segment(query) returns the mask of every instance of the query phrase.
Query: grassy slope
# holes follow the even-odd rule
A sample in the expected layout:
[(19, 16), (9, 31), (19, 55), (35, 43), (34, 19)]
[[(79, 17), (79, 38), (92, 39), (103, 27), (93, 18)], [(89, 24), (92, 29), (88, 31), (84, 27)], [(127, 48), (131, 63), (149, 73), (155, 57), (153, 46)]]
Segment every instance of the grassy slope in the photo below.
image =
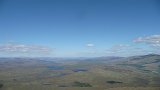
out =
[[(91, 62), (85, 61), (78, 61), (73, 63), (68, 61), (66, 62), (68, 63), (63, 62), (63, 64), (59, 64), (52, 62), (47, 62), (35, 60), (19, 60), (4, 62), (0, 61), (0, 83), (2, 83), (5, 85), (0, 90), (54, 90), (106, 90), (159, 90), (160, 88), (160, 77), (159, 73), (151, 72), (154, 71), (158, 71), (159, 69), (157, 63), (157, 59), (159, 59), (160, 57), (158, 56), (142, 56), (144, 57), (138, 56), (140, 57), (132, 57), (128, 58), (123, 63), (123, 61), (110, 64), (104, 63), (104, 59), (102, 64), (100, 60), (95, 62), (89, 61)], [(76, 81), (84, 83), (88, 83), (93, 86), (91, 87), (79, 87), (73, 86), (73, 82), (75, 82)], [(63, 70), (55, 70), (49, 69), (46, 67), (51, 66), (56, 66), (56, 65), (65, 67), (65, 69)], [(76, 68), (86, 68), (87, 70), (88, 71), (83, 71), (77, 72), (71, 71)], [(114, 84), (107, 83), (107, 81), (112, 81), (123, 82)], [(155, 65), (151, 65), (154, 63), (152, 62), (156, 62)], [(62, 74), (65, 74), (61, 76), (58, 76)], [(143, 70), (148, 70), (147, 72)], [(61, 86), (66, 86), (64, 87), (59, 87)]]

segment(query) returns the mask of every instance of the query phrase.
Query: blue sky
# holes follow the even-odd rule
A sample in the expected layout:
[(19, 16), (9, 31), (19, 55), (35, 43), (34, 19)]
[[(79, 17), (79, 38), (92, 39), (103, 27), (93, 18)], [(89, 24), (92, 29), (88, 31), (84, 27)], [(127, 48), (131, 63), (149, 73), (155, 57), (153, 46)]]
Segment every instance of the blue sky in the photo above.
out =
[(137, 54), (160, 53), (156, 48), (160, 48), (160, 0), (0, 0), (0, 56), (55, 56), (66, 57), (79, 56), (77, 57), (86, 56), (114, 56), (112, 55), (121, 56), (131, 56)]

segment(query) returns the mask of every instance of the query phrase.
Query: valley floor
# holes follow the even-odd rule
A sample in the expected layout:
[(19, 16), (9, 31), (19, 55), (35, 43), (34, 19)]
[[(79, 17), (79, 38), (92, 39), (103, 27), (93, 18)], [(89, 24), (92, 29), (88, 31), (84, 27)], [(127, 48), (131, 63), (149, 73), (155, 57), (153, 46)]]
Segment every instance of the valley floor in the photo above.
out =
[(102, 88), (90, 87), (92, 88), (84, 87), (70, 87), (72, 88), (66, 87), (68, 88), (64, 87), (65, 88), (61, 87), (63, 88), (53, 87), (41, 87), (37, 86), (30, 88), (26, 86), (27, 87), (13, 87), (9, 88), (9, 87), (1, 89), (0, 90), (160, 90), (160, 87), (120, 87), (106, 88)]
[(70, 60), (58, 61), (54, 61), (35, 59), (21, 58), (17, 58), (13, 59), (5, 58), (0, 59), (0, 90), (160, 90), (160, 56), (142, 56), (144, 57), (128, 58), (122, 59), (115, 62), (110, 62), (107, 60), (102, 59), (84, 60)]

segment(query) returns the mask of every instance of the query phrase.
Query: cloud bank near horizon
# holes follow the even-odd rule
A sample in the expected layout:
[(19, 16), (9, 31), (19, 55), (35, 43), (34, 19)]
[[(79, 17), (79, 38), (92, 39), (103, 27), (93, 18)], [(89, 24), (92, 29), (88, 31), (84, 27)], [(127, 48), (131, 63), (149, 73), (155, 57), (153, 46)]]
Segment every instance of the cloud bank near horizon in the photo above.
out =
[(19, 55), (19, 54), (23, 56), (24, 55), (32, 55), (30, 56), (39, 55), (47, 55), (52, 53), (53, 49), (46, 46), (36, 45), (31, 45), (25, 44), (13, 43), (15, 44), (11, 43), (7, 43), (9, 44), (0, 44), (0, 53), (3, 54), (15, 55)]
[[(70, 52), (65, 51), (67, 52), (66, 55), (75, 56), (131, 56), (135, 55), (152, 54), (150, 53), (156, 54), (160, 54), (160, 35), (149, 35), (151, 36), (139, 37), (133, 40), (133, 42), (127, 42), (131, 44), (122, 44), (114, 45), (105, 49), (99, 49), (102, 47), (95, 47), (94, 41), (93, 43), (89, 43), (84, 46), (88, 47), (84, 49), (86, 50), (76, 51), (72, 51), (72, 53), (71, 54), (67, 54)], [(1, 56), (5, 54), (9, 56), (9, 55), (14, 56), (14, 55), (17, 56), (41, 56), (39, 57), (48, 56), (57, 56), (55, 54), (59, 54), (60, 57), (62, 52), (58, 50), (61, 50), (56, 48), (57, 53), (56, 51), (55, 53), (54, 49), (47, 46), (37, 45), (22, 44), (16, 43), (8, 43), (6, 44), (0, 44), (0, 52)], [(53, 55), (53, 50), (54, 52), (54, 54)], [(82, 47), (84, 47), (83, 45)], [(58, 53), (59, 51), (60, 53)]]

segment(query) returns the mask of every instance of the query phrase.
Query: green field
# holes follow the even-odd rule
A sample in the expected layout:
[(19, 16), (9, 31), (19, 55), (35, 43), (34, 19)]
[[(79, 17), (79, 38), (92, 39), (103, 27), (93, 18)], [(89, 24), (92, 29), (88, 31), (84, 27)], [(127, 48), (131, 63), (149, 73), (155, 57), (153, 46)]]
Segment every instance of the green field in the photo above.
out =
[(112, 60), (97, 58), (87, 59), (81, 60), (77, 59), (65, 60), (51, 60), (35, 58), (0, 58), (0, 90), (160, 90), (160, 66), (159, 68), (160, 62), (160, 56), (158, 55), (146, 55), (144, 56), (139, 56), (123, 58), (119, 58), (118, 57), (116, 61), (110, 62)]

